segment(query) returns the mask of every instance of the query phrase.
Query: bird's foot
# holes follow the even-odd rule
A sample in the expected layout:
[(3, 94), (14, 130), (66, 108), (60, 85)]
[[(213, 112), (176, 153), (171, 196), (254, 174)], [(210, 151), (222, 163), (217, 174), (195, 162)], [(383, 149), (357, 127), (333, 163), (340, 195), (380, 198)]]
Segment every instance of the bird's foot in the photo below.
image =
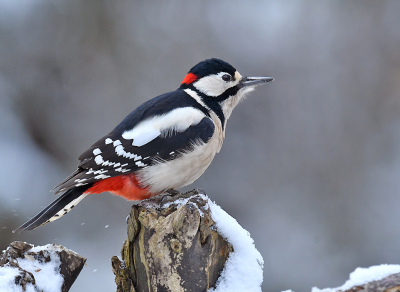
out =
[(161, 204), (159, 205), (162, 205), (169, 202), (173, 200), (172, 196), (173, 197), (176, 196), (180, 194), (182, 194), (178, 191), (173, 189), (169, 189), (163, 193), (159, 195), (163, 198), (161, 198)]

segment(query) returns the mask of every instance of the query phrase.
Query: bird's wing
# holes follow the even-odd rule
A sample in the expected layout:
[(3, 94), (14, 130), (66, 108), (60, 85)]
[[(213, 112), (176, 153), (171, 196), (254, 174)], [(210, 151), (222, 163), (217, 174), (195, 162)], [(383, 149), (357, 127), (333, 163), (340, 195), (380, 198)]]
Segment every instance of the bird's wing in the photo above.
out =
[(213, 135), (215, 128), (213, 121), (201, 111), (192, 107), (184, 107), (159, 115), (150, 115), (132, 127), (124, 127), (124, 130), (115, 130), (98, 141), (93, 145), (78, 158), (81, 160), (77, 170), (61, 183), (57, 186), (59, 189), (57, 193), (65, 191), (69, 189), (98, 181), (107, 178), (129, 173), (134, 172), (142, 168), (150, 166), (157, 161), (164, 160), (171, 160), (179, 158), (182, 153), (189, 150), (197, 143), (202, 142), (206, 143)]

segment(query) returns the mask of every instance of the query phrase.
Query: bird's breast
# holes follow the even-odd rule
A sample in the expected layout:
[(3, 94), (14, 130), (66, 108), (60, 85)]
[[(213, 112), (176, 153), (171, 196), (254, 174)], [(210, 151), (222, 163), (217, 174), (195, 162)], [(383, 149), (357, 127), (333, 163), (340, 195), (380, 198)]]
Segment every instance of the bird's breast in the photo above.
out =
[(224, 133), (218, 118), (213, 112), (211, 117), (215, 125), (215, 129), (211, 138), (205, 143), (201, 140), (194, 141), (192, 149), (181, 153), (175, 159), (167, 161), (156, 161), (156, 163), (140, 170), (135, 174), (142, 187), (147, 187), (151, 193), (159, 193), (171, 189), (178, 189), (190, 184), (200, 177), (208, 167), (212, 161), (216, 153), (220, 151), (223, 141)]

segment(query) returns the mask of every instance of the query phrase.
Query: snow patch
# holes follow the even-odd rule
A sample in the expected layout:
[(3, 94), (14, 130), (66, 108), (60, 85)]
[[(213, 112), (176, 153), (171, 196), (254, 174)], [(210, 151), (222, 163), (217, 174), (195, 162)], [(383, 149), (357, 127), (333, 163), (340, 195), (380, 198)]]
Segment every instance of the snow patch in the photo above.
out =
[[(261, 285), (263, 281), (263, 266), (264, 262), (262, 256), (255, 247), (254, 242), (248, 231), (243, 228), (238, 222), (215, 203), (210, 200), (206, 194), (197, 194), (208, 203), (204, 207), (200, 208), (196, 204), (192, 204), (197, 207), (202, 217), (205, 215), (202, 211), (210, 209), (211, 216), (215, 224), (215, 228), (221, 236), (225, 238), (232, 246), (234, 251), (229, 255), (224, 268), (216, 284), (216, 288), (209, 289), (208, 292), (261, 292)], [(187, 198), (183, 198), (163, 204), (161, 208), (167, 208), (172, 204), (177, 205), (177, 208), (188, 203), (192, 197)]]
[[(19, 276), (21, 274), (19, 270), (15, 268), (8, 266), (3, 266), (5, 267), (0, 267), (0, 291), (21, 292), (23, 291), (21, 286), (15, 285), (15, 277)], [(35, 288), (32, 284), (28, 284), (26, 287), (26, 292), (35, 292)]]
[(320, 289), (316, 287), (312, 288), (312, 292), (332, 292), (341, 290), (344, 291), (349, 289), (355, 286), (363, 285), (369, 282), (381, 280), (386, 277), (393, 274), (400, 273), (400, 265), (396, 265), (382, 264), (383, 265), (372, 266), (368, 268), (358, 268), (350, 274), (350, 279), (343, 284), (341, 287)]
[(239, 223), (219, 206), (210, 200), (209, 201), (209, 206), (211, 210), (211, 214), (212, 218), (215, 222), (216, 228), (221, 236), (223, 236), (233, 247), (234, 252), (230, 254), (223, 270), (217, 282), (215, 290), (212, 288), (207, 291), (211, 292), (233, 292), (237, 291), (256, 292), (261, 292), (261, 285), (263, 281), (263, 266), (264, 262), (262, 257), (258, 250), (255, 247), (254, 242), (248, 231), (243, 228)]
[[(49, 244), (44, 246), (38, 246), (31, 249), (26, 252), (25, 258), (21, 259), (21, 258), (16, 259), (16, 260), (21, 268), (33, 274), (37, 288), (41, 291), (46, 292), (61, 292), (63, 281), (63, 277), (60, 273), (60, 259), (56, 252), (62, 250), (58, 247)], [(16, 268), (5, 265), (4, 267), (0, 267), (0, 291), (22, 292), (22, 286), (15, 284), (15, 277), (20, 275), (20, 271)], [(45, 256), (50, 256), (50, 262), (43, 262), (35, 261), (33, 257), (27, 253), (34, 252), (36, 253), (42, 250)], [(37, 291), (32, 284), (27, 284), (25, 292), (33, 292)]]
[[(177, 209), (182, 206), (187, 204), (192, 197), (188, 197), (190, 198), (181, 198), (177, 200), (163, 204), (162, 208), (166, 209), (167, 208), (171, 205), (173, 204), (177, 206)], [(203, 211), (199, 208), (197, 204), (193, 204), (198, 210), (200, 214), (201, 217), (204, 217), (204, 215)], [(203, 194), (198, 194), (203, 200), (208, 201), (209, 201), (209, 197)], [(207, 210), (209, 209), (209, 205), (208, 204), (203, 207)]]

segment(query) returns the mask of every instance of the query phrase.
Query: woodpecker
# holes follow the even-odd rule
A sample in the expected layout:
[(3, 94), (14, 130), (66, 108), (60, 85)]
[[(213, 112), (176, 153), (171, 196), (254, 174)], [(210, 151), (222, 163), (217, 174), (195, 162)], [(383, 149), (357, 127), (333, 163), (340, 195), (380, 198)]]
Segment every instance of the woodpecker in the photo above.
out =
[(35, 228), (58, 219), (67, 213), (88, 195), (109, 192), (129, 200), (142, 200), (162, 193), (170, 189), (178, 189), (190, 184), (202, 175), (221, 148), (225, 136), (226, 124), (234, 108), (245, 96), (257, 86), (273, 80), (271, 77), (244, 77), (232, 66), (223, 60), (212, 58), (201, 62), (190, 69), (177, 90), (160, 95), (144, 103), (133, 111), (114, 129), (95, 143), (79, 157), (79, 164), (76, 170), (54, 188), (57, 194), (62, 193), (59, 197), (39, 213), (14, 231), (18, 233)]

